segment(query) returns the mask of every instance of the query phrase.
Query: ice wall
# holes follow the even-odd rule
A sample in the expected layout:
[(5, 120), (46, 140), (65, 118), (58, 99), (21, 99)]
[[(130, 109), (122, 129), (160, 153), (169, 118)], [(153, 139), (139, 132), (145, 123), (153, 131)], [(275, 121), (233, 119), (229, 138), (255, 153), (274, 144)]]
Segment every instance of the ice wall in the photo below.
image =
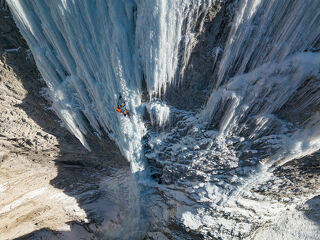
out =
[[(134, 22), (136, 7), (134, 1), (29, 1), (7, 1), (20, 30), (32, 51), (38, 67), (49, 88), (49, 92), (53, 103), (53, 108), (72, 133), (89, 149), (84, 136), (88, 131), (92, 131), (100, 135), (104, 131), (121, 146), (121, 150), (129, 160), (139, 159), (139, 139), (145, 130), (141, 126), (139, 118), (134, 118), (131, 122), (115, 112), (118, 95), (122, 94), (132, 112), (136, 114), (136, 108), (140, 103), (139, 91), (140, 77), (139, 67), (134, 54), (134, 35), (135, 29)], [(141, 164), (137, 164), (134, 168), (139, 168)], [(86, 123), (87, 119), (90, 124)]]
[(289, 1), (259, 0), (246, 0), (241, 2), (232, 26), (228, 39), (221, 64), (219, 66), (218, 80), (216, 84), (217, 88), (234, 76), (240, 74), (248, 72), (265, 63), (272, 62), (280, 63), (288, 56), (296, 52), (299, 52), (310, 49), (318, 43), (320, 39), (319, 32), (320, 27), (319, 22), (320, 14), (319, 10), (320, 2), (309, 0), (303, 2), (290, 0)]

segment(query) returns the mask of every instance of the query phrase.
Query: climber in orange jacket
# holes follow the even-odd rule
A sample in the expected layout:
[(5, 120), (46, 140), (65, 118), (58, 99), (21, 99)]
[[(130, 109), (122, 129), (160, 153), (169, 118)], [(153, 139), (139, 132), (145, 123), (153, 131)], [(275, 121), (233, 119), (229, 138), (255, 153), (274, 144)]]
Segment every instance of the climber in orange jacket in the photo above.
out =
[(121, 95), (120, 95), (118, 99), (118, 103), (116, 109), (117, 112), (121, 113), (125, 116), (132, 117), (132, 116), (126, 108), (125, 109), (126, 104)]

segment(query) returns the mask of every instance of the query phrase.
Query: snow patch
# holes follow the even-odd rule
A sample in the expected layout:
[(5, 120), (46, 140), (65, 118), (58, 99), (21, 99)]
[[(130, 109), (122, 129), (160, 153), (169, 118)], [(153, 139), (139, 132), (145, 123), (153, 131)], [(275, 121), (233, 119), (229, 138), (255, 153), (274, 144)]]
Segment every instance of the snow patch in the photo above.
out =
[(202, 224), (202, 222), (199, 216), (191, 213), (190, 211), (187, 211), (182, 214), (182, 218), (183, 224), (191, 229), (195, 230), (199, 228)]

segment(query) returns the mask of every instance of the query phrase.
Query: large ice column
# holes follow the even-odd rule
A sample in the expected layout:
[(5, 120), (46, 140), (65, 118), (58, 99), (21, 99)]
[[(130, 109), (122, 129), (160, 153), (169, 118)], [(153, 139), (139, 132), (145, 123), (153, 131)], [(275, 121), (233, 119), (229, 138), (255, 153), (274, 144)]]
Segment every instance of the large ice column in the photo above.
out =
[[(140, 147), (139, 143), (144, 131), (143, 125), (138, 117), (130, 121), (115, 111), (118, 95), (122, 94), (131, 112), (136, 113), (136, 108), (140, 103), (139, 89), (141, 80), (139, 66), (135, 56), (135, 24), (136, 6), (134, 0), (106, 1), (102, 0), (90, 1), (83, 0), (77, 1), (40, 1), (8, 0), (8, 4), (13, 13), (16, 23), (31, 49), (39, 69), (48, 86), (54, 109), (72, 133), (89, 149), (84, 136), (89, 129), (100, 135), (104, 130), (117, 142), (125, 156), (130, 160), (140, 158)], [(91, 126), (87, 124), (86, 118)]]
[[(264, 67), (266, 71), (261, 71), (260, 75), (256, 75), (254, 84), (260, 85), (260, 90), (257, 89), (256, 98), (250, 102), (246, 102), (247, 109), (252, 109), (255, 105), (263, 100), (258, 93), (263, 88), (265, 92), (272, 88), (280, 96), (273, 101), (270, 105), (273, 109), (280, 108), (297, 88), (304, 79), (297, 79), (301, 75), (295, 74), (291, 80), (281, 77), (287, 73), (291, 74), (287, 59), (295, 53), (302, 52), (305, 50), (312, 50), (312, 47), (319, 46), (320, 36), (320, 2), (311, 0), (306, 2), (261, 0), (261, 1), (247, 0), (241, 2), (233, 23), (224, 51), (222, 59), (218, 69), (218, 78), (214, 89), (202, 114), (206, 120), (211, 119), (219, 106), (228, 99), (235, 99), (235, 95), (241, 98), (247, 98), (247, 92), (243, 91), (244, 95), (239, 96), (239, 92), (232, 94), (228, 89), (228, 82), (235, 82), (233, 77), (246, 73), (251, 72), (259, 68)], [(283, 63), (288, 66), (282, 72), (276, 71), (270, 76), (273, 64), (280, 65)], [(238, 84), (245, 85), (245, 80), (237, 80)], [(302, 59), (297, 57), (290, 59), (293, 61)], [(267, 76), (269, 80), (261, 80)], [(310, 71), (308, 66), (306, 72)], [(275, 85), (280, 85), (276, 89)], [(282, 84), (287, 81), (286, 85)], [(317, 58), (317, 54), (313, 57)], [(235, 83), (231, 84), (235, 87)], [(265, 101), (269, 100), (265, 97)]]
[[(189, 59), (195, 40), (195, 27), (199, 17), (204, 11), (208, 10), (208, 7), (216, 1), (214, 0), (159, 0), (155, 1), (143, 0), (136, 0), (139, 12), (144, 14), (138, 14), (137, 21), (137, 31), (136, 42), (147, 87), (150, 95), (160, 95), (165, 92), (167, 87), (175, 83), (179, 62), (182, 72)], [(150, 11), (153, 14), (145, 14)]]
[(296, 52), (300, 52), (309, 49), (317, 43), (320, 39), (320, 10), (320, 2), (311, 0), (302, 1), (286, 0), (274, 1), (276, 0), (246, 0), (241, 2), (233, 23), (228, 39), (221, 63), (219, 66), (218, 79), (216, 87), (220, 86), (233, 76), (248, 72), (265, 63), (272, 61), (280, 63), (288, 56)]

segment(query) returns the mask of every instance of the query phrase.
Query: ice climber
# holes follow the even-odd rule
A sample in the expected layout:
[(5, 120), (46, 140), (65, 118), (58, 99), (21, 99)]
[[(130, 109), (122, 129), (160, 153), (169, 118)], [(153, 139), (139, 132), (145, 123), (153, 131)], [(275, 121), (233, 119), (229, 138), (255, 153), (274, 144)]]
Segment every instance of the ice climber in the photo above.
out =
[(126, 107), (126, 104), (124, 100), (121, 95), (120, 95), (118, 99), (118, 103), (116, 109), (117, 112), (121, 113), (125, 116), (132, 117), (132, 116), (129, 112), (125, 107)]

